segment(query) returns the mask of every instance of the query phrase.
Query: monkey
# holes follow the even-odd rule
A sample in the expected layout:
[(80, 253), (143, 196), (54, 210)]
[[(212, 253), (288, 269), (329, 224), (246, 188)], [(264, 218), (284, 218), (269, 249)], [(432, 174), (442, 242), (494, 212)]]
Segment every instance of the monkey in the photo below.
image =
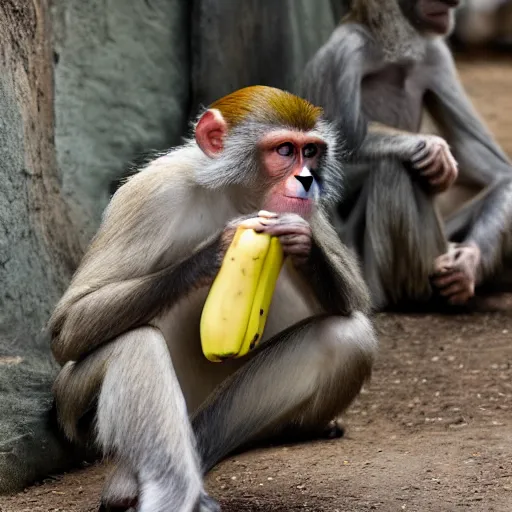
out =
[[(131, 177), (115, 192), (103, 215), (102, 222), (70, 284), (56, 306), (48, 324), (53, 355), (61, 367), (53, 388), (59, 423), (70, 440), (91, 436), (103, 452), (117, 463), (102, 492), (102, 510), (135, 508), (140, 512), (219, 511), (218, 505), (204, 490), (203, 478), (212, 467), (239, 447), (292, 430), (314, 437), (352, 402), (371, 375), (378, 343), (372, 321), (370, 296), (356, 257), (342, 245), (325, 212), (325, 205), (339, 196), (338, 183), (342, 172), (337, 155), (337, 136), (320, 108), (287, 91), (265, 86), (250, 86), (228, 94), (201, 111), (193, 125), (193, 135), (180, 146), (160, 155)], [(279, 237), (286, 258), (276, 285), (261, 344), (244, 357), (212, 363), (202, 355), (199, 328), (202, 307), (237, 227), (241, 226)]]
[[(433, 308), (444, 311), (456, 311), (470, 307), (488, 291), (496, 291), (511, 285), (509, 267), (512, 245), (512, 164), (476, 112), (458, 77), (453, 57), (445, 39), (454, 27), (454, 13), (460, 0), (353, 0), (337, 28), (305, 67), (298, 94), (323, 108), (325, 116), (346, 139), (343, 200), (331, 209), (330, 218), (343, 242), (360, 257), (363, 272), (376, 309), (413, 309)], [(463, 203), (453, 211), (442, 215), (438, 200), (454, 189), (454, 184), (462, 190)], [(439, 136), (420, 132), (424, 112), (428, 113), (440, 131)]]

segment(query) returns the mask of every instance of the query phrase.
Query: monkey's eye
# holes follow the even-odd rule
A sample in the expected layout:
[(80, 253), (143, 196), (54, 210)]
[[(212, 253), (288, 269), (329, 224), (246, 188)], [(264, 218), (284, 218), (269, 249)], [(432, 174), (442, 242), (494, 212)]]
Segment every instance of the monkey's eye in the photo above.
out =
[(284, 143), (279, 146), (278, 146), (276, 150), (279, 155), (287, 157), (292, 156), (294, 152), (294, 148), (293, 144), (289, 143)]
[(303, 149), (303, 154), (304, 158), (313, 158), (318, 153), (318, 149), (316, 145), (311, 143), (306, 145)]

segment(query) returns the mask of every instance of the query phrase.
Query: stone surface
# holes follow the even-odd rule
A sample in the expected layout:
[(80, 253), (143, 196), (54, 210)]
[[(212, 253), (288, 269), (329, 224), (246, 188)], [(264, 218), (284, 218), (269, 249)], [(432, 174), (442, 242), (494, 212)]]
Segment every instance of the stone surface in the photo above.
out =
[(200, 105), (207, 105), (214, 100), (239, 88), (257, 84), (273, 86), (296, 92), (298, 79), (307, 61), (328, 38), (335, 27), (335, 22), (341, 11), (334, 0), (257, 0), (195, 0), (192, 18), (192, 82), (193, 88), (192, 109), (194, 113)]
[(73, 460), (68, 447), (49, 426), (50, 383), (55, 370), (47, 343), (40, 334), (53, 304), (61, 293), (79, 259), (81, 249), (71, 223), (70, 212), (60, 194), (53, 144), (53, 98), (50, 38), (45, 0), (3, 0), (0, 5), (0, 291), (0, 492), (18, 490), (39, 475), (58, 470)]
[[(85, 455), (81, 450), (68, 444), (61, 436), (56, 435), (57, 429), (54, 418), (51, 413), (52, 401), (50, 390), (57, 369), (45, 344), (35, 348), (26, 337), (7, 342), (5, 337), (0, 337), (0, 407), (1, 411), (0, 424), (0, 494), (16, 491), (48, 475), (80, 464)], [(8, 335), (12, 337), (12, 330)]]
[(164, 150), (180, 142), (181, 135), (186, 127), (189, 89), (188, 52), (189, 9), (187, 0), (54, 0), (51, 9), (54, 37), (56, 137), (57, 160), (62, 176), (63, 191), (85, 220), (83, 227), (85, 240), (89, 240), (96, 229), (109, 198), (111, 183), (129, 173), (134, 162), (144, 153)]

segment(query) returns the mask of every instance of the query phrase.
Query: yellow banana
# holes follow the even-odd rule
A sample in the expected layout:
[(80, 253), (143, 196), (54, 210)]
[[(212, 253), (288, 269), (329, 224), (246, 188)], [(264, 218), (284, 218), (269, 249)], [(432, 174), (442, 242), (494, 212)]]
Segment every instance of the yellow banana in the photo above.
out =
[(239, 227), (227, 251), (218, 274), (213, 283), (203, 308), (200, 324), (200, 334), (203, 353), (210, 361), (219, 362), (226, 358), (241, 357), (254, 347), (262, 335), (276, 283), (283, 261), (283, 253), (278, 239), (266, 234), (260, 234), (251, 229)]
[(270, 246), (261, 273), (255, 295), (245, 337), (238, 355), (242, 356), (246, 354), (256, 346), (262, 337), (277, 280), (281, 269), (284, 257), (281, 245), (277, 237), (272, 237), (270, 241)]
[(209, 360), (218, 361), (225, 358), (236, 357), (240, 349), (241, 343), (245, 335), (259, 276), (270, 244), (270, 237), (266, 235), (258, 235), (253, 230), (238, 228), (225, 256), (218, 274), (213, 283), (202, 311), (200, 326), (201, 341), (204, 354)]

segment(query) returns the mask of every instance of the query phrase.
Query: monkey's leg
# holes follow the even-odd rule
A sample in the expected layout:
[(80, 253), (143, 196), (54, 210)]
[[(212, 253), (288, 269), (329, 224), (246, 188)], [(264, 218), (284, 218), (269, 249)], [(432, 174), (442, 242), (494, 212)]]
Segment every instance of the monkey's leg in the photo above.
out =
[(102, 493), (100, 512), (115, 512), (136, 507), (139, 490), (139, 485), (136, 477), (132, 470), (125, 464), (119, 463), (108, 476), (105, 482)]
[(334, 417), (348, 407), (358, 394), (365, 381), (370, 375), (377, 344), (375, 335), (368, 319), (361, 313), (356, 312), (350, 317), (316, 317), (297, 324), (277, 335), (259, 348), (252, 359), (219, 386), (194, 415), (192, 422), (199, 453), (202, 458), (203, 469), (205, 473), (234, 450), (246, 443), (272, 435), (293, 420), (309, 428), (316, 425), (324, 426)]
[[(432, 292), (429, 277), (434, 267), (434, 260), (446, 251), (447, 245), (442, 223), (431, 195), (425, 192), (422, 186), (402, 162), (393, 158), (384, 158), (375, 162), (367, 183), (368, 190), (362, 260), (365, 278), (370, 284), (374, 308), (397, 307), (408, 307), (412, 304), (421, 304), (431, 299)], [(381, 293), (376, 296), (374, 290), (380, 288)]]
[[(138, 503), (139, 485), (137, 479), (133, 473), (126, 465), (118, 464), (107, 478), (103, 489), (100, 508), (98, 512), (135, 512)], [(220, 512), (218, 504), (207, 495), (203, 493), (198, 504), (193, 512)]]
[[(123, 465), (136, 476), (139, 485), (138, 512), (188, 512), (199, 506), (204, 490), (191, 427), (184, 399), (171, 361), (166, 342), (159, 330), (149, 327), (143, 327), (132, 331), (119, 337), (111, 343), (115, 344), (107, 366), (98, 400), (97, 413), (98, 440), (105, 453), (113, 452)], [(201, 510), (215, 510), (214, 505)]]
[[(446, 219), (446, 230), (449, 241), (462, 243), (468, 236), (475, 235), (480, 242), (480, 248), (482, 252), (482, 264), (486, 274), (477, 289), (477, 294), (512, 292), (512, 218), (510, 204), (510, 197), (512, 197), (512, 183), (509, 179), (484, 189)], [(480, 228), (474, 233), (475, 225), (480, 221)], [(494, 208), (496, 204), (502, 204), (504, 208), (498, 209)]]

